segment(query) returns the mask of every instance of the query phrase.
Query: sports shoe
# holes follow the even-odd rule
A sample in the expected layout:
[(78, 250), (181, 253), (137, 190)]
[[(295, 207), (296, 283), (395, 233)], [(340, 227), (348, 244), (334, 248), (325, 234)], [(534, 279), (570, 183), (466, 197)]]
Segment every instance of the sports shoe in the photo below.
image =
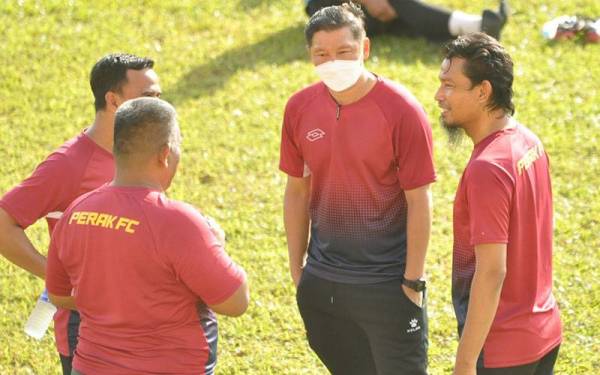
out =
[(585, 36), (585, 41), (588, 43), (600, 43), (600, 19), (594, 21), (593, 20), (589, 20), (586, 24), (582, 30)]
[(482, 14), (481, 31), (493, 37), (497, 40), (500, 40), (500, 33), (507, 21), (509, 12), (507, 0), (501, 0), (498, 11), (493, 11), (488, 9), (484, 10)]
[(598, 43), (600, 40), (600, 19), (596, 20), (580, 16), (561, 16), (548, 22), (543, 26), (542, 33), (545, 38), (552, 41), (575, 40), (579, 40), (588, 43)]

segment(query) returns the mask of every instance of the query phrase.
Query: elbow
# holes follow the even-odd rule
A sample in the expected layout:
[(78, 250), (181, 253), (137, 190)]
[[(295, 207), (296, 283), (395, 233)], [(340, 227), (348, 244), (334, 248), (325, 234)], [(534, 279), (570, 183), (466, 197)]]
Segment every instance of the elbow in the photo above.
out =
[(238, 297), (236, 303), (225, 315), (232, 317), (238, 317), (244, 314), (247, 310), (249, 305), (250, 299), (248, 287), (246, 285), (243, 292)]
[(248, 308), (250, 299), (249, 292), (248, 284), (244, 283), (231, 297), (222, 304), (215, 305), (209, 306), (213, 311), (219, 314), (231, 317), (238, 317), (244, 314)]
[(238, 317), (244, 314), (247, 310), (249, 306), (250, 300), (250, 295), (248, 285), (246, 284), (244, 288), (244, 292), (243, 292), (238, 304), (237, 309), (229, 316), (234, 317)]
[(239, 304), (236, 308), (236, 309), (231, 310), (229, 314), (226, 314), (227, 316), (232, 317), (239, 317), (243, 315), (246, 312), (249, 305), (249, 300), (247, 300), (243, 303)]
[(491, 283), (496, 284), (497, 288), (501, 289), (506, 276), (507, 270), (505, 265), (495, 267), (491, 269), (487, 270), (486, 275), (488, 279)]

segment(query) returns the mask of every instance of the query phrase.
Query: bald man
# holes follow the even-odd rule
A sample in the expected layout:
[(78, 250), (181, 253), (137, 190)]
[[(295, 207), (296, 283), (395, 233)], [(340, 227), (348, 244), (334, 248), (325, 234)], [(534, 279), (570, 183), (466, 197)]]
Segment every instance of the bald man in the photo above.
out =
[(79, 341), (73, 364), (73, 374), (123, 373), (166, 374), (213, 374), (216, 357), (216, 321), (213, 312), (231, 316), (240, 316), (247, 309), (249, 294), (244, 270), (233, 262), (224, 251), (222, 242), (216, 238), (205, 217), (188, 204), (168, 199), (163, 193), (169, 187), (176, 172), (180, 156), (180, 134), (175, 111), (167, 102), (153, 98), (141, 98), (125, 102), (116, 113), (113, 152), (116, 164), (116, 174), (112, 183), (87, 194), (76, 200), (65, 212), (55, 229), (49, 250), (46, 283), (51, 301), (62, 308), (78, 308), (82, 318)]

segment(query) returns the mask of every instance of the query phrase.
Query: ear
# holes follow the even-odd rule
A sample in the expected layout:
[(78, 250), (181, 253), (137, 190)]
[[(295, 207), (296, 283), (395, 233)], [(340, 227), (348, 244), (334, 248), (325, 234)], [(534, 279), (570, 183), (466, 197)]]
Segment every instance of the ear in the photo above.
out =
[(492, 96), (493, 90), (491, 83), (487, 80), (485, 80), (480, 83), (479, 88), (479, 93), (478, 98), (480, 102), (486, 105), (487, 105)]
[(364, 37), (363, 44), (363, 60), (367, 60), (370, 54), (370, 40), (368, 37)]
[(169, 156), (171, 151), (168, 145), (163, 145), (165, 146), (162, 146), (157, 155), (157, 161), (160, 166), (166, 168), (168, 168), (169, 164)]
[(119, 99), (116, 93), (112, 91), (108, 91), (105, 95), (106, 107), (106, 111), (113, 113), (115, 113), (117, 110), (119, 106)]

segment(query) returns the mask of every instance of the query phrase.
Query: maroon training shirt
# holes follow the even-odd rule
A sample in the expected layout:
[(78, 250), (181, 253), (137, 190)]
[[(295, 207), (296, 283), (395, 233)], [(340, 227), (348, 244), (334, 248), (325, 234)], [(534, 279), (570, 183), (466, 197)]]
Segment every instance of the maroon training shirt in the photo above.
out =
[(498, 243), (507, 244), (507, 270), (496, 315), (484, 345), (482, 354), (484, 366), (492, 368), (517, 366), (538, 360), (561, 342), (561, 326), (558, 308), (552, 292), (553, 207), (548, 158), (539, 139), (528, 129), (513, 121), (516, 126), (493, 133), (475, 145), (471, 158), (464, 172), (457, 191), (454, 206), (454, 243), (452, 296), (460, 333), (466, 320), (471, 284), (475, 270), (474, 245)]

